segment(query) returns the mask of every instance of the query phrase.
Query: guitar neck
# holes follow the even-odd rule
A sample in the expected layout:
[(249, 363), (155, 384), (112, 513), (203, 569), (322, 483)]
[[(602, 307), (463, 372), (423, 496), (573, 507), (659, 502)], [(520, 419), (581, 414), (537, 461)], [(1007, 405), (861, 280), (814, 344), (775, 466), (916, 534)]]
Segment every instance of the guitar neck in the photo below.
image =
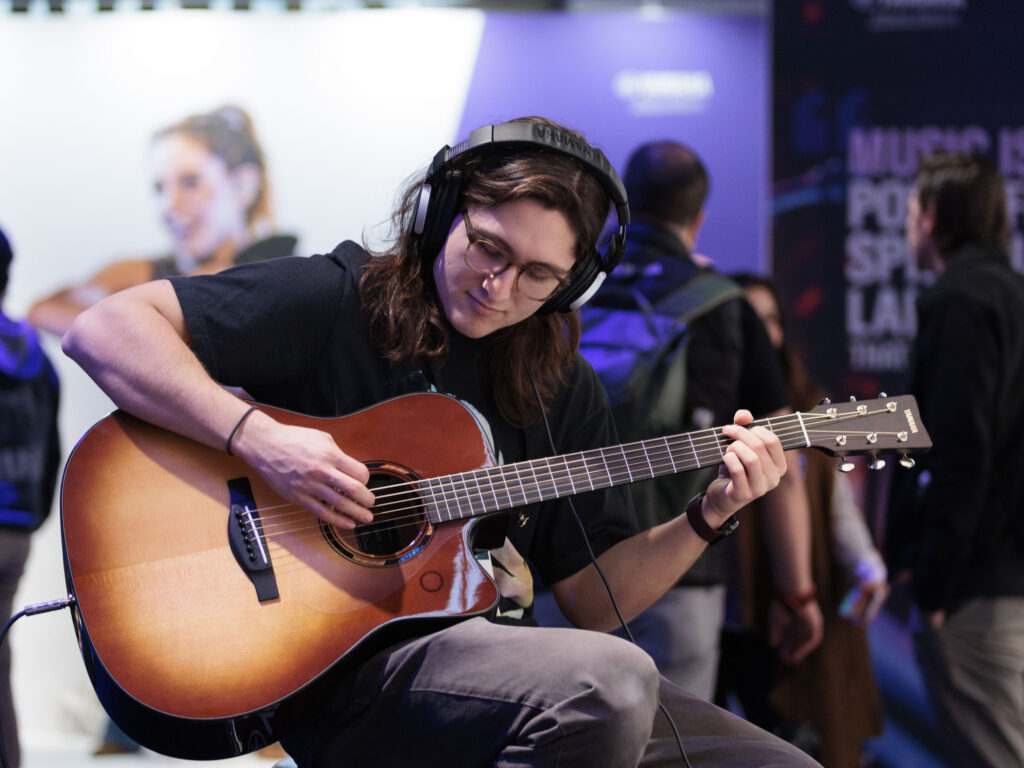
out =
[[(426, 504), (430, 521), (436, 524), (483, 515), (520, 506), (721, 464), (726, 450), (732, 441), (724, 436), (718, 427), (583, 451), (419, 480), (416, 484)], [(812, 445), (801, 412), (778, 417), (756, 420), (752, 424), (766, 427), (777, 434), (785, 450)]]

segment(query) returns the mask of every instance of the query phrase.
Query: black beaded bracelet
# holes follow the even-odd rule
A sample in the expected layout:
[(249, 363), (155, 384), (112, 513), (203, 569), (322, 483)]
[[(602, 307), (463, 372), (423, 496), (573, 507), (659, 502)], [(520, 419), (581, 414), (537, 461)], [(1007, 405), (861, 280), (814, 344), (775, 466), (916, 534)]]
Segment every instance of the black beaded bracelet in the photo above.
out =
[(702, 512), (702, 504), (705, 496), (703, 492), (693, 497), (688, 503), (685, 514), (693, 530), (704, 540), (710, 544), (714, 544), (730, 534), (738, 527), (739, 523), (737, 516), (733, 514), (718, 529), (712, 529), (704, 519)]
[(240, 418), (232, 430), (227, 439), (225, 447), (226, 453), (230, 456), (234, 455), (231, 449), (231, 445), (234, 438), (245, 421), (253, 411), (258, 410), (257, 406), (253, 405), (248, 408)]

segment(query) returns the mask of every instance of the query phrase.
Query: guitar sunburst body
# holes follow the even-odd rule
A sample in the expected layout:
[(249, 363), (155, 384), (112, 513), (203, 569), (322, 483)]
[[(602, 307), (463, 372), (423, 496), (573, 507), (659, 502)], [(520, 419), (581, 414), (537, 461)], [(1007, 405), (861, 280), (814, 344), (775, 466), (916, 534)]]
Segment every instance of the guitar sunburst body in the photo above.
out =
[[(62, 529), (68, 587), (75, 598), (75, 625), (89, 672), (103, 704), (128, 735), (158, 751), (186, 758), (217, 758), (246, 753), (275, 740), (300, 692), (317, 695), (313, 683), (341, 659), (355, 661), (362, 644), (376, 638), (375, 647), (416, 629), (390, 625), (397, 619), (420, 618), (442, 623), (492, 610), (498, 592), (470, 553), (468, 522), (433, 527), (423, 514), (415, 514), (399, 528), (402, 541), (363, 540), (323, 525), (311, 512), (273, 510), (284, 502), (241, 461), (117, 411), (84, 435), (68, 463), (62, 485)], [(427, 477), (495, 465), (488, 441), (470, 412), (449, 397), (426, 395), (396, 399), (340, 419), (319, 419), (261, 406), (278, 420), (329, 431), (348, 454), (376, 466), (375, 477)], [(261, 526), (279, 596), (263, 600), (229, 543), (229, 530), (237, 526), (228, 481), (247, 477), (255, 508), (262, 510)]]

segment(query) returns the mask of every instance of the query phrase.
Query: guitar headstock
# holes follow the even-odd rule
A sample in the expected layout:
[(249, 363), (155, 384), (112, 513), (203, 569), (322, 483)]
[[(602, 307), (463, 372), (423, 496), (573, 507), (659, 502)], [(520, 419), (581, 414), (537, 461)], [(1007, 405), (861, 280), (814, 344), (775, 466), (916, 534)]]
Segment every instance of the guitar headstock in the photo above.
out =
[(874, 456), (879, 467), (885, 464), (877, 459), (877, 453), (902, 453), (900, 463), (908, 467), (914, 465), (908, 454), (929, 450), (932, 444), (919, 415), (916, 400), (912, 395), (887, 396), (883, 395), (876, 399), (835, 403), (825, 402), (813, 409), (801, 413), (804, 427), (811, 446), (834, 456), (866, 454)]

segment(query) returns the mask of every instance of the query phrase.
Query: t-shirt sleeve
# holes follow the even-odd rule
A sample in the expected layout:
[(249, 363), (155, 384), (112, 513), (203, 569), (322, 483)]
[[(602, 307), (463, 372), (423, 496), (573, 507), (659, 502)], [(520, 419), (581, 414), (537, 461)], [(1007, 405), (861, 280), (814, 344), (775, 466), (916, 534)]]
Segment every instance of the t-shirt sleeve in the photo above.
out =
[(184, 315), (193, 351), (213, 378), (222, 384), (242, 387), (250, 391), (280, 387), (307, 373), (315, 364), (341, 309), (358, 288), (348, 261), (333, 256), (289, 257), (238, 266), (217, 274), (177, 278), (171, 280)]

